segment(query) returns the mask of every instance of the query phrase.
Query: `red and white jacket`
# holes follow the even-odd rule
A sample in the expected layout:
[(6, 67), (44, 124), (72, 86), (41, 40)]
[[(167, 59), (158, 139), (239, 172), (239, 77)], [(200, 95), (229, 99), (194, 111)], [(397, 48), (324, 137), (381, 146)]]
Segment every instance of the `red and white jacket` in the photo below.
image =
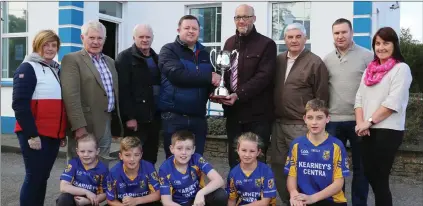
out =
[(18, 67), (14, 75), (13, 84), (13, 98), (12, 107), (15, 112), (16, 121), (15, 132), (22, 132), (28, 137), (44, 136), (52, 138), (64, 138), (66, 129), (67, 119), (61, 91), (61, 86), (59, 76), (59, 65), (55, 62), (48, 64), (37, 54), (33, 53), (25, 58), (24, 62)]

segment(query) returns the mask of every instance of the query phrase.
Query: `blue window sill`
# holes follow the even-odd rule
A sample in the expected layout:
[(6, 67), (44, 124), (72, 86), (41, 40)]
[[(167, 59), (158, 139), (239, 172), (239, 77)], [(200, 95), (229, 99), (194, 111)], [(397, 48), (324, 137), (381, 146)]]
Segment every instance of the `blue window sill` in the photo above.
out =
[(4, 87), (12, 87), (13, 85), (13, 81), (3, 81), (2, 79), (1, 84), (1, 86)]

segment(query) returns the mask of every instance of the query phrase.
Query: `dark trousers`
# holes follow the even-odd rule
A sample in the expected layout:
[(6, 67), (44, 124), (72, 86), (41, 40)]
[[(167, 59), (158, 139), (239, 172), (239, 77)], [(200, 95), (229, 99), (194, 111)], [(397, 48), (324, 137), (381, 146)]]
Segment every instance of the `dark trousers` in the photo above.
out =
[(160, 134), (159, 136), (161, 125), (161, 123), (160, 114), (158, 114), (154, 117), (153, 121), (144, 123), (140, 123), (139, 122), (137, 131), (133, 131), (126, 128), (125, 131), (125, 136), (132, 135), (137, 136), (140, 140), (142, 142), (143, 154), (142, 159), (147, 161), (153, 164), (153, 165), (157, 162), (157, 158), (160, 139)]
[[(57, 200), (56, 201), (56, 206), (76, 206), (76, 202), (74, 200), (74, 195), (67, 193), (61, 193)], [(159, 200), (156, 202), (144, 204), (140, 204), (140, 205), (145, 206), (160, 206), (162, 205)], [(92, 206), (90, 205), (92, 204), (88, 205), (86, 206)]]
[(228, 140), (227, 144), (228, 150), (228, 159), (230, 168), (232, 168), (239, 163), (239, 157), (236, 151), (237, 147), (237, 140), (240, 135), (247, 132), (251, 132), (257, 134), (263, 143), (263, 148), (261, 148), (263, 155), (259, 157), (259, 160), (266, 163), (266, 159), (267, 151), (269, 143), (271, 130), (271, 123), (268, 121), (264, 121), (245, 123), (239, 123), (237, 119), (231, 117), (227, 117), (226, 122), (226, 128)]
[(327, 200), (324, 200), (320, 201), (310, 205), (311, 206), (347, 206), (347, 203), (335, 203)]
[[(225, 190), (221, 188), (220, 188), (205, 196), (205, 198), (206, 206), (227, 206), (228, 200), (228, 196)], [(194, 202), (194, 200), (191, 201), (180, 206), (192, 206)]]
[(162, 126), (164, 141), (164, 147), (166, 155), (166, 159), (172, 155), (170, 151), (171, 139), (172, 134), (180, 130), (187, 130), (192, 132), (195, 136), (195, 145), (196, 147), (195, 152), (199, 154), (203, 155), (205, 143), (207, 132), (207, 121), (205, 117), (196, 117), (178, 114), (170, 112), (163, 112), (161, 115), (162, 122)]
[(35, 150), (30, 148), (28, 142), (28, 137), (19, 131), (17, 134), (24, 162), (26, 175), (20, 192), (20, 206), (43, 206), (46, 192), (47, 185), (47, 181), (50, 175), (51, 170), (54, 164), (56, 158), (58, 154), (60, 144), (60, 140), (42, 136), (40, 137), (41, 141), (41, 150)]
[[(345, 147), (348, 140), (352, 149), (353, 178), (351, 188), (351, 197), (353, 206), (367, 206), (367, 201), (369, 189), (369, 184), (365, 176), (361, 159), (360, 145), (359, 138), (355, 133), (355, 129), (356, 121), (346, 121), (344, 122), (329, 122), (326, 127), (327, 132), (341, 140)], [(343, 191), (345, 192), (345, 183), (344, 181)]]
[(375, 206), (392, 206), (392, 197), (389, 184), (389, 176), (395, 157), (397, 151), (402, 142), (404, 133), (403, 131), (387, 129), (370, 129), (370, 136), (363, 136), (361, 144), (364, 172), (372, 188), (375, 198)]

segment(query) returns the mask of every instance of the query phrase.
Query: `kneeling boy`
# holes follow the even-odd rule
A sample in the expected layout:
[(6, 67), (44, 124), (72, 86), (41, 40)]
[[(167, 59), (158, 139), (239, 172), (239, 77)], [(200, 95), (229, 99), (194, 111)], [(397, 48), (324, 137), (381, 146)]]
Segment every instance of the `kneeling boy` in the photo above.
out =
[(306, 104), (305, 111), (304, 120), (308, 128), (308, 133), (304, 136), (298, 137), (292, 141), (284, 172), (288, 174), (287, 184), (287, 188), (290, 194), (290, 199), (291, 205), (296, 206), (310, 205), (319, 206), (347, 206), (347, 201), (342, 190), (344, 182), (344, 178), (349, 175), (348, 162), (348, 155), (341, 141), (335, 137), (330, 136), (325, 130), (325, 126), (329, 121), (328, 110), (325, 104), (322, 100), (315, 99), (310, 101)]
[(98, 205), (106, 199), (105, 191), (106, 189), (106, 180), (109, 170), (98, 158), (99, 150), (96, 139), (91, 133), (77, 140), (77, 148), (76, 148), (78, 157), (70, 160), (66, 168), (60, 178), (60, 188), (61, 194), (56, 201), (57, 206)]
[[(201, 206), (205, 205), (212, 206), (226, 206), (228, 197), (224, 189), (220, 188), (224, 185), (224, 181), (217, 171), (200, 155), (195, 153), (194, 136), (191, 132), (185, 131), (178, 131), (172, 135), (170, 150), (173, 155), (166, 160), (160, 167), (159, 172), (161, 186), (160, 187), (161, 198), (163, 205), (168, 206), (192, 206), (190, 205)], [(206, 185), (204, 185), (204, 178), (205, 174), (211, 181)]]
[(139, 139), (135, 137), (125, 137), (121, 142), (119, 156), (121, 160), (111, 169), (107, 179), (107, 201), (109, 206), (116, 206), (129, 205), (133, 206), (138, 205), (142, 205), (155, 206), (160, 205), (160, 195), (158, 177), (157, 173), (153, 165), (147, 161), (141, 160), (142, 156), (142, 147)]

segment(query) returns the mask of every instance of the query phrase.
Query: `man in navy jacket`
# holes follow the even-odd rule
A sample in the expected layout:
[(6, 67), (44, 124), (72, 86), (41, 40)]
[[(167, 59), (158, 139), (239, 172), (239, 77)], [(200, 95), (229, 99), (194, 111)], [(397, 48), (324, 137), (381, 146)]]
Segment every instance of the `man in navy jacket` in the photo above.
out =
[(221, 76), (214, 72), (210, 60), (209, 54), (203, 45), (198, 42), (199, 32), (200, 25), (198, 19), (191, 15), (186, 15), (180, 19), (177, 30), (179, 34), (174, 42), (164, 45), (159, 54), (159, 68), (162, 76), (160, 93), (159, 108), (161, 112), (162, 123), (162, 127), (164, 134), (164, 146), (167, 157), (171, 156), (169, 147), (171, 144), (171, 137), (173, 133), (179, 130), (189, 130), (195, 134), (196, 153), (203, 154), (207, 131), (206, 110), (206, 105), (210, 95), (213, 91), (213, 86), (218, 86)]

